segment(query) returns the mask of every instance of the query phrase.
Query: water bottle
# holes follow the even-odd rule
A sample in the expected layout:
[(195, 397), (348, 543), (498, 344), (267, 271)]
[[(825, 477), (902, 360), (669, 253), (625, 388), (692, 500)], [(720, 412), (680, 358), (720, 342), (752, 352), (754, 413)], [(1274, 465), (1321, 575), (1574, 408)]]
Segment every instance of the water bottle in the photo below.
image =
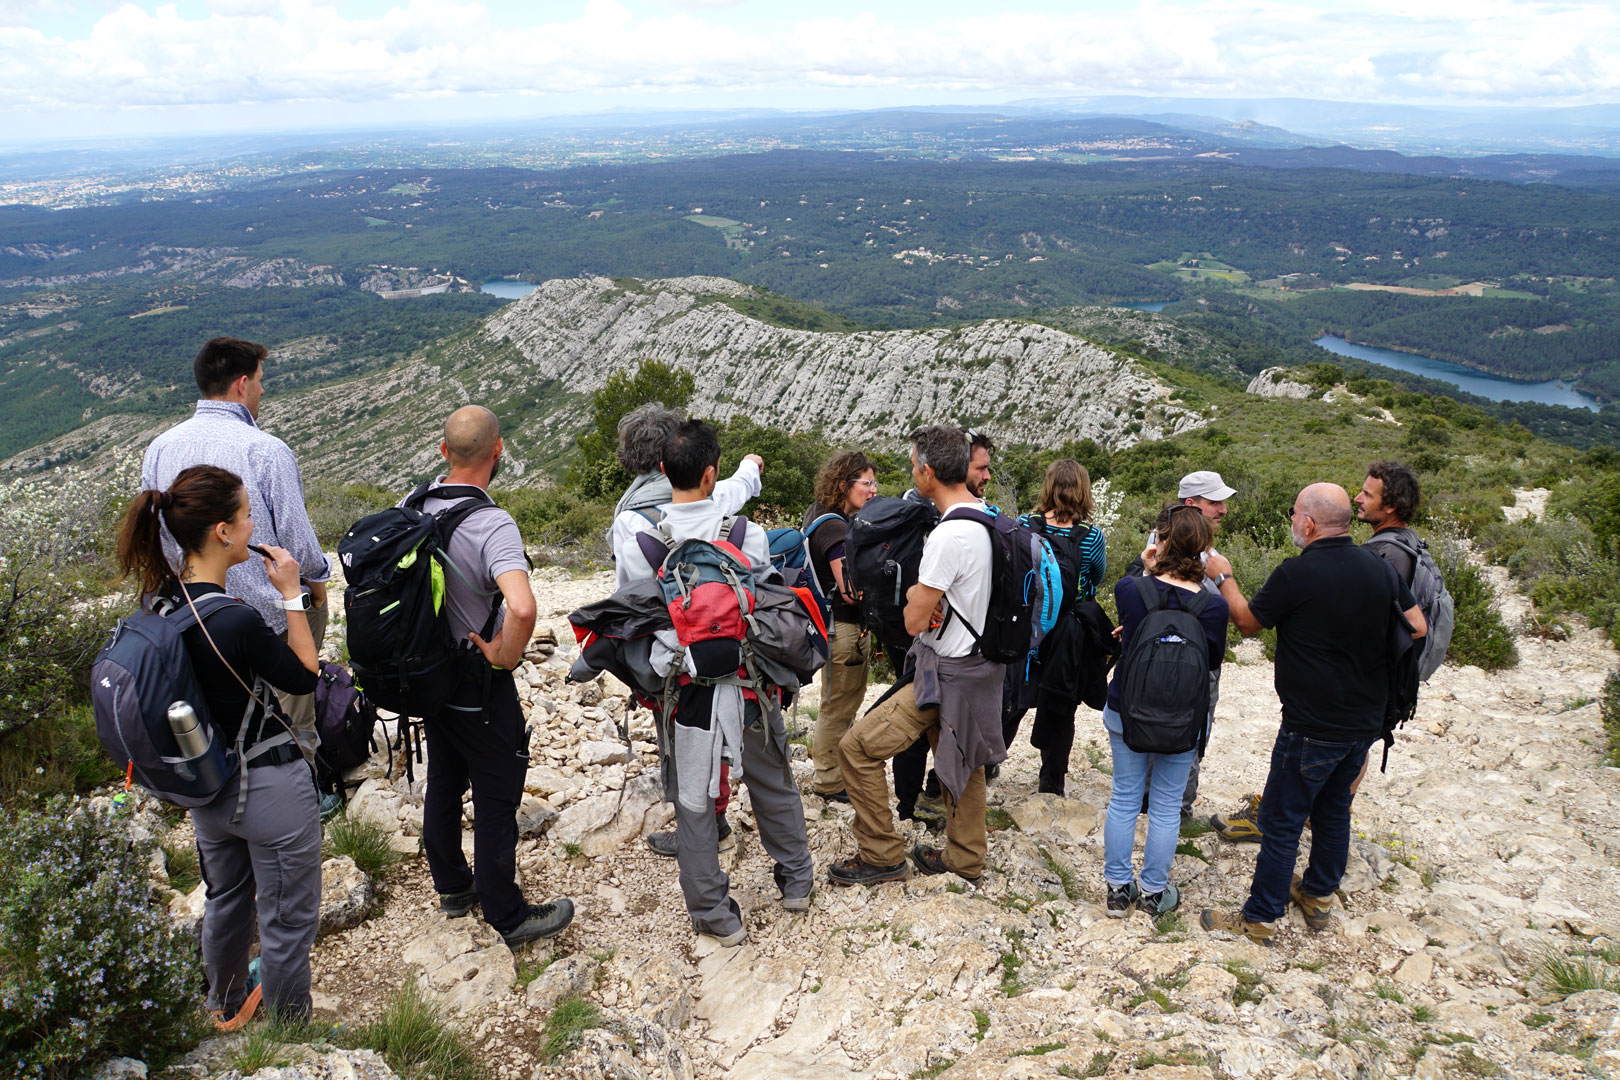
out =
[(208, 751), (210, 743), (209, 733), (205, 730), (194, 709), (188, 702), (182, 700), (171, 703), (167, 711), (168, 722), (177, 742), (181, 757), (187, 759), (197, 758)]

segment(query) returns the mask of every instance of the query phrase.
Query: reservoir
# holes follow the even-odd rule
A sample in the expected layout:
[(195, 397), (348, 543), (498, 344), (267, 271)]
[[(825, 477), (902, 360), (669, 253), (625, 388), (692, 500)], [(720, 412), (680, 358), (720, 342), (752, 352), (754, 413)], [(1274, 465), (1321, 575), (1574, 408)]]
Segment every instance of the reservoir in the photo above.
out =
[(1130, 302), (1118, 303), (1110, 306), (1127, 309), (1154, 312), (1158, 312), (1168, 305), (1176, 301), (1170, 300), (1162, 301)]
[(525, 281), (513, 279), (492, 279), (484, 283), (480, 288), (481, 292), (505, 299), (518, 299), (526, 296), (537, 288), (535, 284)]
[(1315, 339), (1315, 344), (1330, 352), (1374, 363), (1453, 384), (1463, 391), (1496, 401), (1524, 401), (1597, 410), (1600, 404), (1595, 398), (1577, 391), (1557, 380), (1542, 382), (1525, 382), (1492, 375), (1452, 363), (1417, 354), (1349, 343), (1342, 337), (1328, 335)]

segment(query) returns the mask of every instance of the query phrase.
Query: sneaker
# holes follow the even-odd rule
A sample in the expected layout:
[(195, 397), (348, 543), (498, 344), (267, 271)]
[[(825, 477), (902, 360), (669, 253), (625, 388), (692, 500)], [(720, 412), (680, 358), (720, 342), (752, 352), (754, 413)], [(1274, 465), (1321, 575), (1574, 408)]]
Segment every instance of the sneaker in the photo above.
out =
[(839, 791), (830, 793), (819, 792), (815, 792), (816, 796), (827, 802), (839, 802), (847, 805), (851, 803), (847, 790), (841, 789)]
[(909, 864), (905, 861), (887, 866), (864, 863), (858, 855), (829, 866), (829, 879), (839, 886), (870, 885), (888, 881), (903, 881), (910, 877)]
[(330, 793), (319, 796), (319, 816), (322, 821), (329, 820), (344, 808), (344, 801), (342, 796), (336, 793)]
[(1213, 829), (1224, 839), (1231, 842), (1259, 842), (1263, 837), (1257, 822), (1261, 799), (1259, 794), (1245, 795), (1243, 808), (1230, 815), (1214, 814), (1208, 820)]
[(569, 898), (560, 898), (554, 901), (536, 905), (529, 905), (527, 917), (513, 930), (502, 934), (503, 939), (510, 949), (531, 941), (553, 937), (562, 932), (572, 921), (574, 914), (574, 905)]
[(724, 935), (715, 934), (699, 931), (699, 933), (713, 938), (722, 947), (728, 948), (738, 946), (746, 942), (748, 935), (745, 927), (739, 926), (736, 930)]
[(1205, 931), (1221, 931), (1245, 937), (1259, 944), (1268, 944), (1276, 932), (1275, 922), (1252, 922), (1245, 919), (1240, 911), (1222, 911), (1214, 909), (1203, 909), (1199, 921)]
[(1181, 898), (1179, 891), (1173, 884), (1168, 884), (1164, 890), (1151, 894), (1143, 894), (1139, 901), (1141, 908), (1155, 921), (1174, 911), (1180, 906)]
[[(656, 854), (672, 858), (677, 856), (678, 846), (674, 829), (647, 835), (645, 839), (646, 846)], [(734, 849), (736, 844), (732, 828), (723, 815), (717, 817), (717, 852), (725, 852)]]
[(914, 818), (921, 820), (930, 820), (942, 822), (946, 819), (946, 806), (942, 795), (929, 795), (925, 793), (917, 798), (913, 812)]
[[(944, 862), (942, 852), (936, 847), (919, 843), (912, 848), (911, 855), (912, 860), (918, 870), (927, 875), (936, 875), (948, 872), (955, 873)], [(978, 876), (970, 876), (958, 873), (957, 876), (970, 884), (977, 885), (982, 879)]]
[(789, 911), (806, 911), (810, 908), (812, 892), (808, 892), (802, 896), (788, 896), (784, 884), (784, 873), (781, 865), (773, 865), (773, 879), (780, 894), (783, 909)]
[(1319, 932), (1330, 928), (1333, 920), (1332, 915), (1333, 897), (1320, 898), (1307, 895), (1302, 888), (1302, 877), (1296, 874), (1292, 879), (1290, 894), (1292, 899), (1300, 909), (1307, 925), (1314, 932)]
[(993, 782), (998, 778), (1001, 768), (1001, 763), (993, 763), (985, 766), (985, 780), (987, 784)]
[(1129, 915), (1140, 898), (1139, 886), (1133, 881), (1122, 885), (1108, 885), (1106, 908), (1107, 915), (1112, 918), (1123, 918)]
[(457, 893), (439, 895), (439, 909), (447, 916), (452, 919), (466, 916), (478, 901), (476, 888), (471, 888)]

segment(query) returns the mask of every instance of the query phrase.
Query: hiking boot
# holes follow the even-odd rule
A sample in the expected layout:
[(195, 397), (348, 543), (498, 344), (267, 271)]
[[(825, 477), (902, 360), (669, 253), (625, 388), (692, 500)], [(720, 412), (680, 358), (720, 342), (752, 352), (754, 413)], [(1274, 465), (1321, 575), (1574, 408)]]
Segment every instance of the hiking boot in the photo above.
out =
[(903, 881), (910, 877), (909, 864), (904, 860), (892, 865), (886, 866), (864, 863), (858, 855), (829, 866), (829, 878), (833, 883), (841, 886), (862, 885), (872, 885), (888, 881)]
[(947, 814), (945, 803), (942, 795), (929, 795), (925, 793), (917, 798), (913, 813), (915, 819), (941, 822), (945, 821)]
[(471, 888), (457, 893), (439, 895), (439, 909), (448, 917), (453, 919), (466, 916), (478, 901), (476, 888)]
[(1302, 888), (1302, 877), (1296, 874), (1292, 879), (1290, 894), (1292, 899), (1300, 909), (1308, 928), (1315, 932), (1329, 929), (1332, 924), (1332, 897), (1320, 898), (1307, 895)]
[(1241, 809), (1230, 815), (1214, 814), (1209, 819), (1209, 823), (1221, 838), (1230, 842), (1259, 842), (1262, 838), (1262, 833), (1258, 825), (1258, 813), (1261, 801), (1261, 794), (1249, 794), (1244, 797), (1244, 804)]
[[(647, 835), (645, 839), (647, 846), (656, 854), (667, 857), (675, 858), (679, 850), (674, 829)], [(730, 824), (723, 815), (717, 815), (717, 852), (725, 852), (733, 849), (736, 845)]]
[[(942, 852), (936, 847), (919, 843), (912, 848), (911, 855), (912, 860), (918, 870), (927, 875), (936, 875), (948, 872), (955, 873), (944, 862)], [(982, 878), (976, 876), (972, 877), (958, 873), (957, 876), (970, 884), (977, 885)]]
[(562, 932), (572, 921), (574, 914), (574, 905), (569, 898), (560, 898), (556, 900), (536, 905), (529, 905), (527, 917), (514, 930), (501, 934), (510, 949), (531, 941), (553, 937)]
[(1276, 932), (1275, 922), (1252, 922), (1245, 919), (1240, 911), (1222, 911), (1214, 909), (1203, 909), (1200, 918), (1201, 925), (1205, 931), (1221, 931), (1245, 937), (1259, 944), (1268, 944)]
[(1155, 921), (1174, 911), (1180, 906), (1181, 898), (1179, 891), (1173, 884), (1168, 884), (1164, 890), (1151, 894), (1142, 895), (1139, 901), (1141, 908)]
[(748, 935), (745, 927), (739, 926), (735, 931), (722, 935), (699, 931), (701, 935), (711, 937), (722, 947), (729, 948), (738, 946), (746, 942)]
[(829, 793), (819, 792), (815, 792), (816, 796), (827, 802), (839, 802), (847, 805), (851, 803), (846, 789), (840, 789), (839, 791)]
[(320, 794), (318, 802), (320, 820), (325, 821), (330, 819), (343, 809), (345, 804), (342, 796), (336, 793)]
[(1001, 768), (1001, 763), (994, 763), (984, 766), (985, 774), (985, 780), (987, 784), (993, 782), (998, 778)]
[(1122, 885), (1108, 885), (1106, 908), (1107, 915), (1112, 918), (1125, 918), (1130, 914), (1140, 897), (1139, 886), (1133, 881)]

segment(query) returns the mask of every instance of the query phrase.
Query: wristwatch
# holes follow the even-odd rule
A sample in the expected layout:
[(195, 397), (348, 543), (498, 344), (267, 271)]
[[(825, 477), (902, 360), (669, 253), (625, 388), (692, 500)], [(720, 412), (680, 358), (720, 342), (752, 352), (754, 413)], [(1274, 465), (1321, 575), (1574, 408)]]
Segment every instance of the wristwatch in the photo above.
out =
[(1231, 577), (1231, 575), (1224, 573), (1222, 573), (1213, 578), (1214, 587), (1218, 590), (1223, 583)]
[(283, 598), (282, 605), (286, 611), (308, 611), (314, 606), (310, 593), (302, 592), (294, 599)]

